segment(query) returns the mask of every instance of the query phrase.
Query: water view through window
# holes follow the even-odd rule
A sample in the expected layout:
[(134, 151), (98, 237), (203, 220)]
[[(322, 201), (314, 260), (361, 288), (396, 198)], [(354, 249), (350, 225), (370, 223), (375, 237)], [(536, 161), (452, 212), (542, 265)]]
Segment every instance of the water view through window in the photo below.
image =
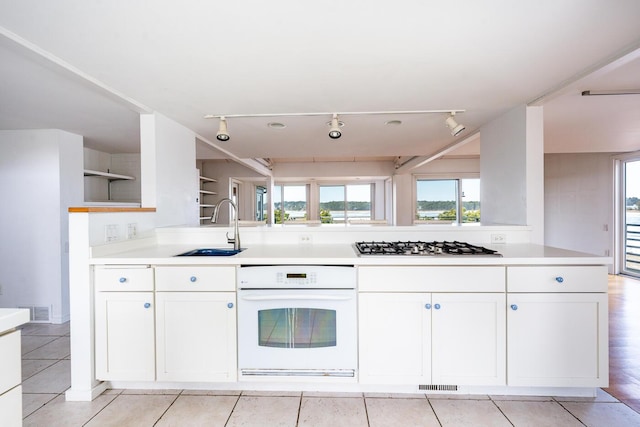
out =
[(480, 179), (417, 179), (416, 184), (416, 220), (432, 223), (463, 223), (480, 221)]
[(623, 270), (628, 273), (635, 276), (640, 276), (640, 160), (625, 162), (625, 205), (624, 260)]
[(319, 187), (319, 198), (320, 218), (322, 223), (344, 223), (349, 220), (369, 220), (372, 218), (371, 213), (372, 206), (371, 199), (371, 184), (359, 184), (357, 185), (324, 185)]

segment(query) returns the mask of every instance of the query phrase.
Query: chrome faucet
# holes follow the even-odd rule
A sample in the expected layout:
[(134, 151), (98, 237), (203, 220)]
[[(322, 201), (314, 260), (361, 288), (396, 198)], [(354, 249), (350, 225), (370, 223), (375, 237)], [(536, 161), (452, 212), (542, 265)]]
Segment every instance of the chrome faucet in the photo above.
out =
[(216, 223), (218, 218), (219, 209), (223, 202), (228, 202), (233, 208), (235, 214), (234, 217), (234, 234), (232, 239), (228, 235), (228, 231), (226, 234), (228, 243), (233, 243), (234, 249), (239, 251), (241, 248), (240, 244), (239, 227), (239, 223), (238, 219), (239, 213), (236, 204), (232, 200), (228, 198), (224, 198), (217, 203), (213, 207), (213, 212), (211, 218), (211, 223)]

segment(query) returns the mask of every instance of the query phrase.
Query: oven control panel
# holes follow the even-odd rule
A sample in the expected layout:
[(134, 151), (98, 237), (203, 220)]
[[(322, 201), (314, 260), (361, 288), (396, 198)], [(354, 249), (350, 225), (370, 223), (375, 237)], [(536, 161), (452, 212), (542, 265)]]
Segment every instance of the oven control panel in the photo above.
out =
[(294, 273), (288, 272), (276, 272), (276, 282), (279, 286), (282, 285), (296, 284), (305, 285), (313, 285), (317, 284), (317, 274), (314, 270), (308, 273), (304, 272), (298, 272)]
[(243, 266), (238, 268), (238, 289), (276, 289), (280, 288), (299, 289), (305, 288), (322, 289), (356, 289), (356, 268), (352, 266), (290, 265), (264, 265), (262, 266)]

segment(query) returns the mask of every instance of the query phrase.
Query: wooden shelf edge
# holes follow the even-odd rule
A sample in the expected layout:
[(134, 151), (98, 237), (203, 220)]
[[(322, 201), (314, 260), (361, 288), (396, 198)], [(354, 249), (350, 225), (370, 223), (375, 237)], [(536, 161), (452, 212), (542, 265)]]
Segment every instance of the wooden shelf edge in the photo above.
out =
[(156, 212), (156, 208), (124, 207), (88, 207), (69, 207), (68, 210), (69, 213), (94, 213), (98, 212), (102, 213), (109, 212)]

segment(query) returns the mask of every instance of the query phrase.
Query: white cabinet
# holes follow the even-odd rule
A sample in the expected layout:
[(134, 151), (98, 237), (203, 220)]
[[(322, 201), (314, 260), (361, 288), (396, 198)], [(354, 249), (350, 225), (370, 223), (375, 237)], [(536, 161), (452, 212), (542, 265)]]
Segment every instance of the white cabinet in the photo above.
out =
[(360, 379), (362, 383), (381, 384), (493, 385), (505, 385), (506, 330), (505, 325), (505, 276), (503, 267), (360, 267), (359, 272), (359, 309)]
[(187, 381), (216, 382), (235, 381), (237, 377), (236, 360), (236, 313), (235, 292), (158, 292), (156, 297), (157, 339), (157, 380), (162, 381)]
[(95, 281), (95, 320), (96, 378), (102, 380), (126, 380), (149, 381), (155, 379), (155, 355), (153, 269), (147, 267), (131, 268), (96, 268), (94, 273)]
[(20, 330), (3, 334), (0, 330), (0, 363), (0, 413), (3, 419), (2, 426), (15, 427), (22, 425), (22, 388), (20, 384), (22, 380), (21, 375), (21, 355)]
[(167, 381), (189, 381), (214, 382), (237, 381), (236, 298), (235, 287), (235, 266), (209, 266), (205, 267), (193, 266), (158, 266), (156, 273), (157, 379)]
[(518, 386), (599, 387), (608, 386), (608, 319), (607, 274), (605, 266), (560, 266), (556, 267), (507, 267), (508, 294), (508, 385)]
[(431, 314), (425, 307), (431, 303), (430, 294), (398, 293), (360, 293), (359, 298), (359, 378), (361, 383), (384, 384), (431, 384), (431, 343), (430, 339), (431, 323)]
[(433, 293), (432, 298), (432, 384), (463, 385), (504, 385), (506, 381), (505, 367), (506, 363), (506, 330), (505, 295), (494, 293)]

